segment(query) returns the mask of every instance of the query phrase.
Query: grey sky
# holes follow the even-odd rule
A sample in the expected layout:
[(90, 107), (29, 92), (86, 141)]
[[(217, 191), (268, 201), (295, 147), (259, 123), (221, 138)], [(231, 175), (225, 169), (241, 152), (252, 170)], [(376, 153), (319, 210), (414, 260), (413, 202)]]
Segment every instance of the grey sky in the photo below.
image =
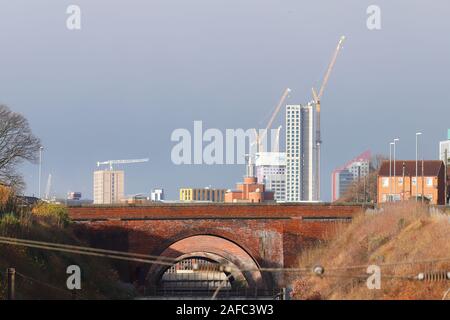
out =
[[(322, 181), (324, 200), (330, 199), (330, 175), (332, 170), (369, 147), (374, 153), (387, 153), (390, 139), (400, 137), (398, 152), (400, 158), (414, 158), (415, 131), (423, 131), (423, 151), (426, 158), (438, 158), (438, 140), (444, 139), (450, 123), (448, 79), (450, 68), (450, 4), (449, 0), (367, 1), (363, 0), (319, 1), (277, 0), (201, 0), (121, 1), (101, 0), (43, 1), (0, 0), (0, 102), (25, 115), (45, 146), (43, 177), (52, 174), (54, 191), (61, 195), (70, 190), (83, 192), (89, 198), (92, 193), (92, 173), (98, 160), (150, 157), (151, 163), (126, 166), (126, 194), (149, 192), (152, 187), (163, 186), (174, 199), (180, 186), (212, 186), (230, 188), (243, 177), (244, 167), (236, 165), (210, 166), (174, 166), (170, 159), (171, 148), (170, 133), (177, 128), (192, 129), (194, 120), (202, 120), (206, 128), (240, 128), (263, 127), (286, 86), (293, 89), (289, 103), (304, 103), (311, 99), (310, 88), (319, 84), (339, 37), (344, 34), (347, 38), (322, 101), (323, 168)], [(70, 31), (65, 28), (66, 7), (75, 3), (82, 8), (82, 31)], [(380, 5), (382, 12), (382, 31), (369, 31), (366, 27), (366, 8), (371, 4)], [(29, 194), (37, 193), (37, 166), (24, 166)], [(282, 112), (274, 127), (284, 122)]]

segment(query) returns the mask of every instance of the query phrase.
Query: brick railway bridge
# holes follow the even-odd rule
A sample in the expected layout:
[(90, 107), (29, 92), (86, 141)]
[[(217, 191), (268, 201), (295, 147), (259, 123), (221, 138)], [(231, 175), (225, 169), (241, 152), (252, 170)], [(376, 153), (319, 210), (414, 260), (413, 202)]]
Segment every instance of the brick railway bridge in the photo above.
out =
[[(189, 261), (201, 262), (205, 265), (230, 265), (243, 272), (232, 274), (229, 279), (240, 280), (246, 287), (271, 290), (285, 285), (288, 276), (278, 272), (261, 272), (260, 268), (286, 268), (298, 266), (298, 256), (302, 249), (320, 241), (325, 241), (331, 237), (339, 224), (349, 222), (355, 214), (361, 211), (362, 206), (350, 205), (310, 204), (303, 203), (237, 204), (162, 203), (153, 205), (103, 206), (69, 206), (69, 214), (72, 220), (76, 222), (76, 232), (81, 238), (85, 239), (94, 247), (173, 258), (176, 262), (172, 267), (158, 264), (118, 263), (118, 270), (123, 280), (153, 287), (161, 286), (162, 281), (173, 279), (166, 274), (171, 270), (175, 274), (184, 266), (189, 266)], [(186, 272), (178, 272), (186, 278)]]

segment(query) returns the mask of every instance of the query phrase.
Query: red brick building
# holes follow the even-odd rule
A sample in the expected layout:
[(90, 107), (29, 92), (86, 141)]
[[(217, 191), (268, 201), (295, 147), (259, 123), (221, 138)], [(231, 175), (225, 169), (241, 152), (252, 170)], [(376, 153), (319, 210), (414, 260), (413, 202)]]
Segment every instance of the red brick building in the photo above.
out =
[(274, 193), (270, 191), (265, 191), (265, 185), (257, 182), (257, 177), (245, 176), (243, 182), (236, 185), (236, 190), (230, 190), (225, 193), (225, 202), (233, 203), (240, 202), (260, 203), (266, 201), (274, 201)]
[(378, 176), (378, 203), (382, 203), (392, 201), (401, 201), (410, 199), (421, 198), (425, 198), (430, 204), (445, 205), (445, 191), (446, 187), (445, 174), (445, 167), (443, 161), (437, 160), (430, 160), (418, 162), (418, 169), (416, 173), (416, 160), (398, 160), (391, 162), (391, 167), (389, 161), (384, 161), (380, 168)]
[(447, 181), (446, 194), (447, 198), (445, 199), (447, 199), (446, 204), (449, 204), (450, 200), (450, 168), (448, 165), (447, 168), (447, 176), (446, 174)]

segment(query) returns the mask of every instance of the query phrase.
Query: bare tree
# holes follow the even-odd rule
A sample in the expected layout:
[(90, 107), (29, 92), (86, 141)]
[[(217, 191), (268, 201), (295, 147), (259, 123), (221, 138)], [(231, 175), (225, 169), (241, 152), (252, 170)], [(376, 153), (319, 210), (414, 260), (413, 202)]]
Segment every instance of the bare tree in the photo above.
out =
[(386, 156), (377, 154), (373, 156), (370, 160), (369, 169), (369, 175), (362, 177), (358, 180), (356, 180), (351, 184), (338, 201), (339, 202), (377, 202), (377, 188), (378, 172), (381, 166), (382, 162), (386, 160)]
[(38, 152), (41, 145), (39, 139), (33, 135), (29, 125), (27, 119), (23, 116), (10, 110), (7, 106), (0, 105), (0, 183), (8, 185), (18, 190), (24, 186), (22, 175), (17, 172), (18, 166), (25, 161), (35, 162), (38, 157)]

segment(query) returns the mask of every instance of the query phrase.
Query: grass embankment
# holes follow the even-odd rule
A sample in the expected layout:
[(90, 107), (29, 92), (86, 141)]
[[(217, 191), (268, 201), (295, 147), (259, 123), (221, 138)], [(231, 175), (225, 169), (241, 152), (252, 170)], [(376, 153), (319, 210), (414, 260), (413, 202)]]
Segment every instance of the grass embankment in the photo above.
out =
[[(125, 299), (134, 297), (134, 290), (128, 286), (121, 284), (116, 273), (106, 259), (79, 255), (11, 245), (7, 244), (0, 244), (0, 299), (5, 299), (6, 295), (5, 286), (6, 282), (5, 275), (7, 267), (14, 267), (19, 274), (16, 277), (16, 299), (73, 299), (72, 295), (66, 287), (66, 281), (69, 276), (66, 272), (67, 267), (71, 265), (78, 265), (81, 269), (82, 289), (77, 291), (76, 298), (83, 299)], [(75, 236), (65, 208), (57, 205), (41, 204), (30, 212), (23, 211), (19, 213), (0, 213), (0, 236), (84, 246), (84, 244)]]
[[(343, 227), (332, 241), (322, 247), (313, 248), (303, 252), (299, 258), (299, 264), (312, 266), (318, 264), (324, 266), (325, 272), (323, 277), (308, 274), (294, 281), (294, 296), (298, 299), (442, 299), (445, 293), (450, 287), (450, 281), (441, 282), (409, 280), (402, 277), (415, 276), (420, 272), (441, 271), (450, 271), (450, 215), (431, 208), (412, 203), (391, 204), (380, 211), (368, 211), (357, 216), (349, 226)], [(372, 265), (377, 265), (381, 267), (381, 290), (369, 290), (366, 285), (367, 278), (366, 267), (352, 269), (332, 270), (336, 268), (345, 268), (349, 266)], [(447, 259), (441, 262), (408, 264), (412, 261), (438, 260)]]

